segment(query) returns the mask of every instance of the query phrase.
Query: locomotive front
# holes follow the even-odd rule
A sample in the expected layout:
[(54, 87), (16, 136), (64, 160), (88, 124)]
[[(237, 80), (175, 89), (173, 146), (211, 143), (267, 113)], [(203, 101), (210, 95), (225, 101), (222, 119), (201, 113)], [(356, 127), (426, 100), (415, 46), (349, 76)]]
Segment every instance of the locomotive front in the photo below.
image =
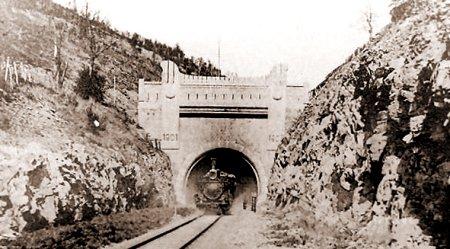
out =
[(234, 174), (229, 174), (220, 170), (215, 168), (215, 160), (213, 157), (212, 162), (212, 166), (210, 170), (197, 181), (199, 191), (201, 192), (194, 195), (195, 202), (197, 207), (209, 211), (215, 211), (219, 214), (227, 214), (230, 208), (233, 201), (236, 184), (236, 180)]

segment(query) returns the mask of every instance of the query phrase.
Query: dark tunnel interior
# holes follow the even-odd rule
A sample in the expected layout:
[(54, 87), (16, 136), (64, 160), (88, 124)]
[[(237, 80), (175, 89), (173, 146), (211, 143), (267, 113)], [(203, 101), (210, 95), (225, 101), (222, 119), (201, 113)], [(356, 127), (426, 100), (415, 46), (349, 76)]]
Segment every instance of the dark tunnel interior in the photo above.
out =
[(186, 198), (189, 204), (193, 205), (194, 201), (193, 198), (194, 194), (199, 192), (199, 188), (197, 183), (199, 178), (208, 172), (211, 168), (211, 158), (216, 158), (216, 168), (228, 173), (233, 174), (236, 176), (237, 185), (234, 199), (232, 209), (238, 205), (241, 206), (244, 199), (250, 200), (252, 193), (258, 194), (257, 178), (250, 162), (245, 155), (240, 152), (231, 149), (221, 148), (217, 148), (209, 151), (200, 156), (194, 164), (190, 173), (187, 178), (187, 189)]

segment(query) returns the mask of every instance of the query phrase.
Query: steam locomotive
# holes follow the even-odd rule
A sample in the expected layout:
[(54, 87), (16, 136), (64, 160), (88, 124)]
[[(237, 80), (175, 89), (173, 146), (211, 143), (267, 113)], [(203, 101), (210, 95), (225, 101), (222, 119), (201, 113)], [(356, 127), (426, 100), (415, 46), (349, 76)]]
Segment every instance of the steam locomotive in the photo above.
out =
[(212, 162), (212, 166), (210, 170), (197, 181), (198, 187), (200, 192), (194, 195), (195, 204), (199, 208), (208, 211), (214, 211), (218, 214), (228, 214), (234, 197), (234, 193), (236, 188), (236, 178), (233, 174), (229, 174), (225, 172), (215, 168), (215, 160), (213, 157)]

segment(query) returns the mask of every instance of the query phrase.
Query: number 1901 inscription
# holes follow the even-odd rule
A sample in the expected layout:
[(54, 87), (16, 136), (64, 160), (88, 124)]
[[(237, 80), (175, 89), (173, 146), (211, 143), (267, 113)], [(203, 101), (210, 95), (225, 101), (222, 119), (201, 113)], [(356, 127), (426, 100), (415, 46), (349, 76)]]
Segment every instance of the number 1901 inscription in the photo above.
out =
[(168, 133), (164, 133), (162, 137), (163, 137), (163, 141), (178, 141), (178, 134)]

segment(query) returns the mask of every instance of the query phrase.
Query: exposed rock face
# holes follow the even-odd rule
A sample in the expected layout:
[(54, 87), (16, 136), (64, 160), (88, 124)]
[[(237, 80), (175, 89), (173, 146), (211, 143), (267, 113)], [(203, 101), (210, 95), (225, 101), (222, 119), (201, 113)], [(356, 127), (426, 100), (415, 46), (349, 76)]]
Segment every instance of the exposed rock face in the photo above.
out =
[[(12, 236), (21, 231), (33, 231), (53, 225), (63, 225), (72, 224), (76, 221), (89, 220), (98, 215), (149, 207), (167, 206), (173, 201), (171, 181), (171, 171), (166, 157), (160, 153), (156, 152), (140, 155), (131, 160), (126, 158), (126, 152), (118, 153), (112, 149), (94, 148), (76, 143), (68, 144), (67, 149), (63, 151), (52, 151), (34, 142), (23, 146), (16, 146), (0, 145), (1, 176), (0, 195), (0, 234), (4, 237)], [(106, 155), (116, 155), (111, 157)]]
[(341, 66), (334, 71), (313, 92), (313, 97), (309, 105), (278, 148), (269, 187), (269, 195), (275, 206), (289, 208), (301, 206), (303, 210), (310, 210), (315, 219), (329, 225), (350, 229), (349, 236), (364, 237), (383, 246), (394, 246), (404, 245), (408, 247), (434, 245), (441, 247), (448, 246), (450, 211), (449, 193), (450, 175), (450, 39), (449, 35), (450, 19), (449, 6), (443, 1), (429, 1), (409, 0), (398, 6), (409, 11), (394, 10), (393, 22), (367, 44), (358, 50)]

